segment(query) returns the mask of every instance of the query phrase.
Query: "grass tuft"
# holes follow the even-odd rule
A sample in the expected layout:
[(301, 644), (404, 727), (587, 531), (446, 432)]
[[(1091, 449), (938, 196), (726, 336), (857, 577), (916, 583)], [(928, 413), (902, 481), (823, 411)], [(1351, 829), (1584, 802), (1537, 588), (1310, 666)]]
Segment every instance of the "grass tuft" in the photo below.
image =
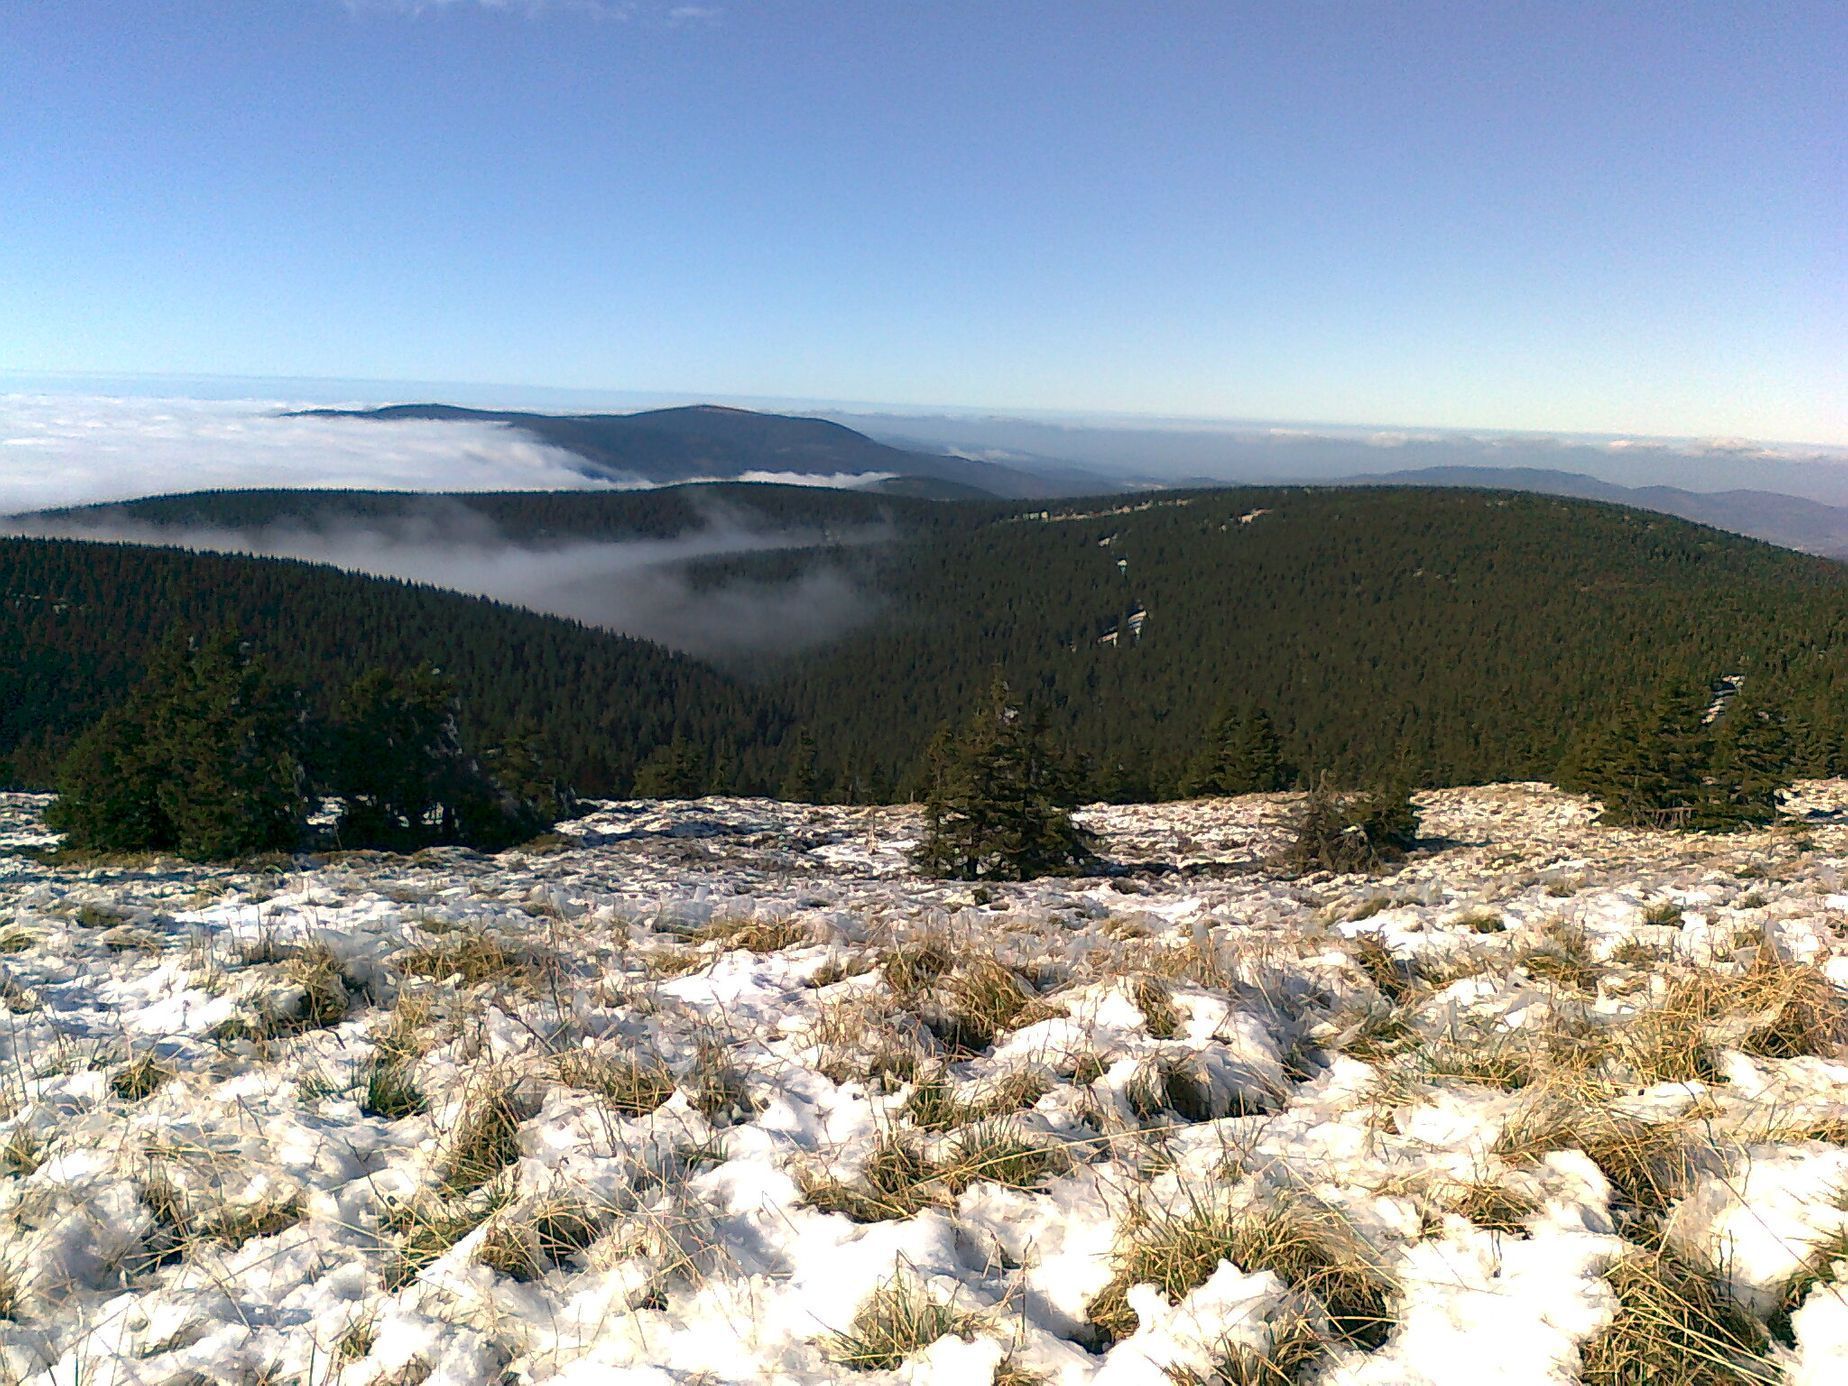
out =
[(1139, 974), (1130, 981), (1129, 996), (1143, 1014), (1146, 1028), (1151, 1037), (1159, 1039), (1172, 1039), (1178, 1035), (1182, 1022), (1180, 1014), (1173, 1004), (1171, 988), (1161, 979), (1148, 974)]
[[(1790, 1318), (1814, 1289), (1839, 1280), (1837, 1267), (1848, 1260), (1848, 1228), (1841, 1228), (1814, 1245), (1797, 1270), (1784, 1285), (1779, 1304), (1769, 1318), (1769, 1329), (1780, 1342), (1794, 1346), (1795, 1340)], [(1838, 1198), (1838, 1208), (1845, 1201)]]
[(1210, 1121), (1215, 1115), (1209, 1087), (1199, 1078), (1190, 1062), (1176, 1055), (1158, 1055), (1144, 1062), (1137, 1068), (1125, 1090), (1125, 1095), (1135, 1115), (1145, 1120), (1169, 1111), (1190, 1123)]
[(510, 950), (488, 933), (458, 933), (445, 936), (433, 943), (410, 949), (398, 955), (396, 961), (403, 972), (441, 981), (456, 977), (467, 987), (490, 981), (524, 985), (533, 977), (533, 966), (530, 960)]
[(1305, 1314), (1291, 1311), (1273, 1320), (1268, 1326), (1262, 1347), (1223, 1339), (1214, 1353), (1208, 1375), (1188, 1368), (1169, 1367), (1163, 1370), (1177, 1386), (1293, 1386), (1307, 1379), (1329, 1354), (1329, 1344)]
[(138, 1102), (146, 1099), (175, 1076), (175, 1070), (146, 1053), (131, 1058), (112, 1075), (109, 1081), (110, 1090), (118, 1097), (130, 1102)]
[(1788, 963), (1763, 949), (1751, 965), (1739, 974), (1700, 972), (1672, 986), (1659, 1003), (1640, 1015), (1620, 1032), (1619, 1055), (1640, 1082), (1714, 1082), (1720, 1075), (1718, 1049), (1731, 1048), (1770, 1058), (1840, 1057), (1848, 1046), (1848, 1000), (1815, 965)]
[(1011, 1356), (997, 1364), (992, 1374), (989, 1386), (1049, 1386), (1050, 1378), (1026, 1368)]
[(334, 1361), (343, 1365), (361, 1360), (370, 1354), (377, 1343), (378, 1331), (377, 1315), (359, 1315), (344, 1328), (334, 1343)]
[(733, 1061), (724, 1045), (714, 1039), (702, 1039), (697, 1046), (694, 1061), (679, 1080), (678, 1086), (692, 1107), (716, 1124), (748, 1117), (758, 1109), (758, 1103), (751, 1093), (744, 1073)]
[(1729, 1298), (1714, 1273), (1669, 1252), (1637, 1249), (1625, 1253), (1606, 1273), (1618, 1302), (1613, 1322), (1582, 1348), (1581, 1380), (1589, 1386), (1736, 1386), (1740, 1383), (1774, 1383), (1782, 1374), (1760, 1355), (1765, 1343), (1764, 1329)]
[(1396, 1289), (1371, 1250), (1338, 1214), (1322, 1205), (1294, 1198), (1236, 1211), (1198, 1201), (1182, 1212), (1144, 1216), (1131, 1222), (1116, 1251), (1117, 1273), (1087, 1308), (1088, 1318), (1105, 1338), (1114, 1341), (1131, 1335), (1138, 1321), (1126, 1297), (1130, 1287), (1153, 1283), (1174, 1303), (1207, 1280), (1223, 1260), (1249, 1273), (1266, 1270), (1322, 1302), (1336, 1336), (1366, 1348), (1379, 1347), (1393, 1323), (1388, 1307)]
[(1031, 1106), (1052, 1087), (1049, 1078), (1035, 1069), (1020, 1069), (1009, 1073), (969, 1096), (959, 1095), (946, 1075), (940, 1070), (920, 1075), (899, 1113), (920, 1130), (945, 1131), (993, 1117), (1004, 1116)]
[(804, 1170), (797, 1175), (804, 1202), (823, 1211), (839, 1213), (860, 1224), (907, 1218), (926, 1207), (943, 1203), (943, 1190), (933, 1182), (937, 1171), (914, 1144), (887, 1133), (879, 1137), (863, 1166), (859, 1179), (851, 1184), (827, 1174)]
[(389, 1023), (374, 1035), (374, 1052), (366, 1066), (361, 1108), (365, 1114), (393, 1120), (426, 1112), (428, 1105), (414, 1078), (413, 1067), (432, 1037), (432, 1011), (426, 1000), (401, 993)]
[(347, 1014), (351, 1001), (348, 983), (338, 959), (324, 943), (313, 943), (295, 951), (284, 963), (284, 976), (302, 989), (302, 996), (293, 1015), (268, 1017), (271, 1033), (278, 1035), (328, 1027), (338, 1024)]
[(772, 953), (813, 941), (811, 931), (807, 925), (792, 919), (765, 919), (752, 916), (718, 918), (699, 928), (690, 936), (697, 943), (716, 942), (727, 950), (746, 950), (756, 953)]
[(1016, 1123), (1005, 1121), (986, 1121), (966, 1128), (956, 1138), (951, 1152), (937, 1163), (935, 1173), (952, 1192), (959, 1193), (976, 1182), (990, 1182), (1017, 1189), (1028, 1189), (1067, 1169), (1069, 1162), (1063, 1149), (1028, 1141)]
[(613, 1055), (579, 1048), (557, 1056), (553, 1061), (553, 1071), (561, 1082), (572, 1088), (596, 1094), (618, 1112), (627, 1116), (641, 1116), (653, 1112), (673, 1095), (676, 1085), (674, 1077), (663, 1061), (653, 1056), (640, 1060), (624, 1055)]
[(1595, 987), (1602, 970), (1592, 952), (1590, 939), (1584, 928), (1556, 918), (1543, 930), (1539, 941), (1517, 953), (1515, 960), (1533, 977), (1576, 990), (1589, 990)]
[(1513, 1160), (1531, 1159), (1547, 1151), (1577, 1148), (1597, 1164), (1630, 1211), (1648, 1217), (1659, 1216), (1684, 1194), (1703, 1168), (1702, 1153), (1686, 1128), (1674, 1122), (1653, 1122), (1599, 1108), (1589, 1094), (1549, 1093), (1508, 1124), (1495, 1145), (1495, 1152)]
[(1416, 968), (1410, 961), (1399, 958), (1374, 935), (1365, 935), (1355, 939), (1353, 953), (1355, 960), (1372, 981), (1382, 997), (1389, 1003), (1396, 1006), (1410, 994), (1420, 980)]
[(28, 1176), (36, 1171), (43, 1163), (47, 1153), (45, 1142), (26, 1126), (16, 1126), (0, 1147), (0, 1173), (15, 1176)]
[(902, 998), (912, 996), (929, 988), (953, 967), (955, 959), (948, 946), (932, 938), (904, 945), (889, 952), (882, 965), (884, 978), (893, 992)]
[(541, 1268), (536, 1248), (526, 1230), (508, 1218), (495, 1221), (486, 1229), (476, 1249), (475, 1262), (519, 1282), (531, 1281), (540, 1274)]
[(424, 1199), (396, 1207), (388, 1212), (384, 1223), (396, 1236), (395, 1248), (384, 1269), (385, 1287), (393, 1293), (403, 1288), (493, 1214), (506, 1207), (512, 1200), (512, 1190), (498, 1183), (488, 1187), (474, 1198), (454, 1200)]
[(948, 1335), (970, 1339), (984, 1323), (979, 1315), (959, 1310), (930, 1294), (915, 1278), (900, 1273), (877, 1288), (855, 1316), (848, 1330), (831, 1337), (827, 1348), (829, 1356), (851, 1371), (892, 1371), (902, 1366), (906, 1358)]
[(453, 1130), (440, 1169), (445, 1193), (453, 1197), (473, 1192), (493, 1180), (520, 1156), (516, 1136), (521, 1118), (511, 1088), (482, 1085), (466, 1096), (462, 1112)]
[(543, 1263), (556, 1267), (565, 1265), (588, 1250), (601, 1234), (598, 1222), (582, 1204), (564, 1199), (554, 1199), (535, 1207), (531, 1217), (531, 1229), (539, 1258)]
[(1527, 1235), (1527, 1223), (1539, 1210), (1540, 1205), (1531, 1195), (1485, 1177), (1459, 1185), (1450, 1201), (1454, 1211), (1482, 1230), (1523, 1237)]
[(1520, 1090), (1533, 1083), (1539, 1075), (1538, 1056), (1508, 1035), (1466, 1040), (1448, 1039), (1432, 1045), (1419, 1056), (1423, 1074), (1431, 1078), (1444, 1078), (1478, 1084), (1506, 1091)]

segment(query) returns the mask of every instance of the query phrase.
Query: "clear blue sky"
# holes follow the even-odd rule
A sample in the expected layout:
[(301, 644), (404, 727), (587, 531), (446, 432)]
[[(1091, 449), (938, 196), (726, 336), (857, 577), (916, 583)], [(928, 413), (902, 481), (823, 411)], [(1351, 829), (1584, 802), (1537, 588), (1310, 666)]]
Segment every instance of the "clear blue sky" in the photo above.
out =
[(522, 385), (1394, 424), (1699, 434), (1848, 443), (1848, 5), (1833, 3), (1130, 3), (892, 0), (594, 4), (586, 0), (0, 0), (0, 369), (513, 382)]

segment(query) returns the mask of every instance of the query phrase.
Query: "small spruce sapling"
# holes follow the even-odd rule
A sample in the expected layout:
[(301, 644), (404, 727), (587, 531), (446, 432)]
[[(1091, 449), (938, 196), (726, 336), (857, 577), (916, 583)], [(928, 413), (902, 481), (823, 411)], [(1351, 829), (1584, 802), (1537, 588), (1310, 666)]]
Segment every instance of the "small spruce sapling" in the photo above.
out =
[(1293, 841), (1286, 854), (1289, 863), (1300, 870), (1323, 869), (1338, 872), (1370, 872), (1403, 857), (1416, 843), (1419, 817), (1408, 787), (1397, 781), (1361, 791), (1340, 791), (1334, 788), (1326, 773), (1317, 780), (1297, 817)]

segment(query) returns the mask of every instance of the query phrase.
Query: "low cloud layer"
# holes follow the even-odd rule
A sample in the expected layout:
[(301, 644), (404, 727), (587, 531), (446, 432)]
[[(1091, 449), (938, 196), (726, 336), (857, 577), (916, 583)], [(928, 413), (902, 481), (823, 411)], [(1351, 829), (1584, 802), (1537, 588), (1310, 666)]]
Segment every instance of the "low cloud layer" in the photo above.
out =
[[(329, 529), (273, 526), (254, 530), (160, 528), (110, 515), (0, 523), (0, 532), (60, 536), (301, 559), (480, 595), (651, 640), (704, 657), (741, 659), (819, 643), (863, 620), (873, 605), (837, 567), (821, 562), (790, 581), (695, 585), (683, 565), (695, 560), (809, 546), (821, 537), (806, 531), (764, 532), (712, 506), (701, 529), (667, 540), (529, 545), (512, 540), (462, 505), (433, 498), (393, 524)], [(284, 402), (15, 395), (0, 396), (0, 516), (166, 493), (223, 488), (378, 489), (408, 491), (623, 489), (629, 484), (585, 477), (574, 454), (539, 443), (507, 425), (456, 421), (398, 421), (284, 416)], [(877, 476), (761, 474), (741, 479), (822, 486), (864, 484)]]
[[(815, 646), (871, 617), (878, 604), (835, 564), (820, 560), (787, 581), (732, 580), (696, 584), (685, 566), (692, 562), (813, 546), (823, 539), (816, 531), (751, 529), (714, 506), (701, 528), (667, 539), (526, 544), (507, 537), (476, 512), (454, 501), (433, 497), (398, 520), (330, 528), (276, 525), (250, 529), (157, 526), (108, 514), (25, 520), (0, 525), (0, 533), (148, 544), (194, 550), (300, 559), (371, 575), (395, 577), (490, 598), (652, 641), (702, 657), (733, 661)], [(870, 529), (846, 537), (848, 542), (877, 540), (882, 532)]]
[(460, 421), (403, 421), (386, 424), (354, 419), (282, 417), (282, 402), (5, 395), (0, 396), (0, 514), (182, 491), (222, 488), (289, 487), (433, 490), (557, 490), (610, 486), (582, 475), (579, 459), (503, 425)]

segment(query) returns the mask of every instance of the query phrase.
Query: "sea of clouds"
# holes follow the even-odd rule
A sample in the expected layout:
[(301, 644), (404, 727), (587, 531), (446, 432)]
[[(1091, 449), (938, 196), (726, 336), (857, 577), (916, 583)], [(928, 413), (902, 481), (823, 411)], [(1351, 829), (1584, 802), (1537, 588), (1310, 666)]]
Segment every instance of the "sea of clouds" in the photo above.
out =
[(242, 401), (0, 394), (0, 515), (53, 507), (202, 489), (268, 487), (365, 488), (429, 491), (593, 488), (617, 484), (585, 476), (579, 459), (501, 424), (458, 421), (408, 421), (383, 424), (354, 419), (286, 416), (294, 404), (278, 401)]
[[(160, 494), (222, 488), (341, 488), (436, 492), (633, 488), (645, 482), (587, 477), (578, 458), (501, 424), (459, 421), (399, 421), (287, 416), (298, 403), (19, 395), (0, 396), (0, 518), (0, 533), (89, 539), (299, 559), (481, 595), (717, 658), (751, 657), (821, 642), (870, 616), (878, 604), (834, 564), (822, 560), (786, 582), (694, 583), (685, 570), (691, 561), (812, 545), (823, 537), (812, 531), (755, 529), (714, 502), (704, 505), (702, 525), (672, 539), (532, 544), (504, 535), (464, 506), (436, 497), (389, 523), (164, 529), (104, 512), (40, 518), (24, 512)], [(863, 483), (874, 478), (762, 473), (740, 479), (812, 485)], [(879, 533), (831, 537), (870, 543)]]

